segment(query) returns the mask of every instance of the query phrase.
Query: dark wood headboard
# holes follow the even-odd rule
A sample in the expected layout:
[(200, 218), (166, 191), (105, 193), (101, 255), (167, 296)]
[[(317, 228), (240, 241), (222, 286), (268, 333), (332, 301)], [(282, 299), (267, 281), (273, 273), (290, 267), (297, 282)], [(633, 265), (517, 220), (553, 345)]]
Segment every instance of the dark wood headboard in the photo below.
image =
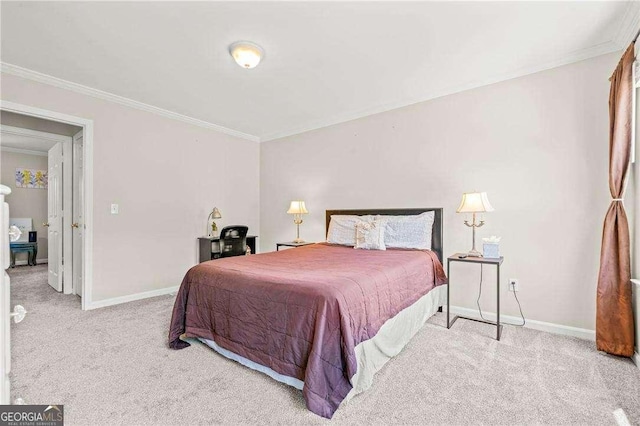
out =
[(441, 262), (443, 262), (443, 208), (411, 208), (409, 209), (359, 209), (337, 210), (326, 210), (326, 223), (325, 232), (327, 235), (331, 216), (334, 215), (417, 215), (425, 212), (434, 211), (434, 221), (432, 235), (432, 251), (436, 252)]

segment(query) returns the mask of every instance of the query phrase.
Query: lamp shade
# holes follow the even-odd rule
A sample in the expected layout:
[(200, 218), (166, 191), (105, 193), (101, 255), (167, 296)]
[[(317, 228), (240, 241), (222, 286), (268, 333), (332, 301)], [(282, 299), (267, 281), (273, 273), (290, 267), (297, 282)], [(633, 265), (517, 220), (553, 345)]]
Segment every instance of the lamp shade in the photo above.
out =
[(458, 213), (467, 213), (490, 212), (494, 210), (489, 201), (486, 192), (475, 192), (473, 193), (464, 193), (461, 201), (460, 205), (456, 211)]
[(230, 53), (238, 65), (247, 69), (255, 68), (260, 62), (264, 54), (264, 51), (261, 47), (254, 43), (245, 41), (239, 41), (232, 44), (229, 48)]
[(221, 213), (217, 207), (214, 207), (213, 212), (212, 210), (211, 217), (214, 219), (218, 219), (222, 218)]
[(307, 214), (309, 213), (306, 208), (305, 203), (304, 201), (292, 201), (289, 208), (287, 212), (289, 214)]

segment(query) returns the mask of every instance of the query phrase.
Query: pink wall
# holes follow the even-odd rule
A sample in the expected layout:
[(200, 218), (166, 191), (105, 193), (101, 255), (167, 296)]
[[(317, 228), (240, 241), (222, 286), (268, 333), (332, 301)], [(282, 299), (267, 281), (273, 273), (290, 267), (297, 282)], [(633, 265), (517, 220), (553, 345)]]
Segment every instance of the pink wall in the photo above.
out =
[[(262, 251), (274, 250), (276, 241), (292, 240), (295, 230), (291, 217), (285, 213), (290, 200), (304, 199), (309, 212), (301, 228), (302, 237), (312, 241), (324, 240), (324, 213), (326, 209), (354, 208), (443, 207), (445, 211), (445, 250), (448, 254), (471, 249), (471, 231), (463, 225), (464, 216), (454, 213), (464, 191), (486, 191), (496, 211), (486, 215), (487, 225), (479, 230), (479, 237), (494, 235), (502, 236), (501, 250), (505, 257), (501, 284), (504, 313), (517, 317), (518, 311), (512, 294), (507, 291), (507, 278), (519, 278), (522, 290), (518, 293), (526, 316), (530, 319), (592, 330), (595, 324), (595, 295), (602, 221), (609, 202), (607, 179), (608, 131), (608, 78), (619, 58), (616, 53), (352, 121), (261, 144), (261, 203)], [(453, 270), (452, 301), (454, 305), (475, 309), (480, 268), (456, 265)], [(486, 267), (482, 301), (483, 310), (495, 312), (495, 271)]]
[[(186, 271), (197, 262), (197, 237), (204, 234), (207, 215), (215, 205), (221, 210), (223, 217), (219, 224), (248, 224), (251, 232), (259, 235), (259, 144), (114, 103), (2, 73), (1, 99), (94, 120), (94, 244), (93, 301), (145, 292), (179, 285)], [(110, 215), (110, 203), (120, 203), (120, 215)]]
[[(26, 168), (37, 170), (48, 170), (48, 160), (46, 156), (32, 155), (20, 153), (0, 151), (0, 174), (2, 184), (10, 188), (12, 192), (4, 198), (11, 206), (11, 218), (32, 218), (33, 230), (37, 231), (38, 241), (38, 250), (37, 261), (48, 260), (48, 237), (47, 228), (42, 225), (47, 221), (47, 191), (43, 189), (23, 188), (17, 188), (15, 180), (15, 170)], [(27, 261), (27, 253), (19, 253), (15, 255), (18, 261)]]
[[(503, 312), (516, 317), (518, 310), (511, 293), (506, 292), (508, 277), (518, 278), (522, 289), (519, 296), (528, 319), (587, 329), (594, 329), (596, 281), (602, 220), (609, 202), (607, 180), (608, 124), (608, 78), (620, 55), (612, 54), (282, 139), (260, 145), (120, 105), (8, 75), (2, 75), (2, 99), (92, 119), (95, 125), (94, 180), (94, 300), (99, 300), (178, 285), (185, 271), (197, 261), (195, 238), (203, 233), (206, 216), (214, 205), (222, 209), (222, 224), (245, 223), (258, 235), (262, 251), (275, 250), (275, 242), (291, 240), (296, 235), (291, 216), (285, 213), (291, 199), (304, 199), (310, 212), (301, 228), (302, 237), (312, 241), (324, 240), (324, 209), (345, 208), (445, 207), (445, 252), (469, 250), (471, 234), (455, 211), (463, 191), (486, 190), (496, 211), (486, 215), (487, 223), (478, 236), (501, 235), (505, 260), (502, 277)], [(453, 304), (474, 309), (480, 270), (455, 266), (452, 297)], [(495, 311), (495, 272), (487, 267), (481, 302), (484, 310)], [(109, 204), (120, 203), (120, 216), (109, 215)]]

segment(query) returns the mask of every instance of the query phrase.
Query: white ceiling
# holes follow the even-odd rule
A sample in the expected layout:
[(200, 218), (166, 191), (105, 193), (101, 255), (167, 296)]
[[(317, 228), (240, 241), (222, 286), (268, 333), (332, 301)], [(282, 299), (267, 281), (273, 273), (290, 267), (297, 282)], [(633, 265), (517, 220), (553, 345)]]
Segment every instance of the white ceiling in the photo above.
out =
[[(283, 2), (130, 2), (2, 2), (1, 7), (1, 56), (4, 71), (11, 64), (107, 92), (267, 140), (320, 127), (618, 50), (631, 39), (639, 25), (640, 2), (597, 2)], [(226, 49), (236, 40), (249, 40), (260, 44), (267, 51), (263, 63), (250, 71), (236, 66)]]

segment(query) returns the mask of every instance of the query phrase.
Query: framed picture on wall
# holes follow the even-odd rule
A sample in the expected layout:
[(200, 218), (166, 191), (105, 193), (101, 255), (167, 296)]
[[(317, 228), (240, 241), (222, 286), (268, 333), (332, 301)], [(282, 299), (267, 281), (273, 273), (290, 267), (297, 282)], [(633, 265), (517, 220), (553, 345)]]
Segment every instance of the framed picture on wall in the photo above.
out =
[(48, 174), (46, 170), (39, 170), (31, 169), (17, 168), (15, 174), (15, 180), (16, 188), (48, 189)]

